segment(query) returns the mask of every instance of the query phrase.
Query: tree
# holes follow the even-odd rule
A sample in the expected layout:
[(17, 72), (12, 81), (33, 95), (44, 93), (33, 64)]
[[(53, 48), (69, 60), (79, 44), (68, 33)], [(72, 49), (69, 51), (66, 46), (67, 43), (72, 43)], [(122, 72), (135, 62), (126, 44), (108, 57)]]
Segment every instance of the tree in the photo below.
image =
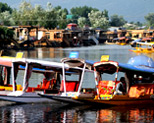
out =
[(5, 3), (0, 2), (0, 24), (1, 24), (9, 26), (13, 24), (12, 15), (11, 16), (12, 10), (12, 8), (11, 8)]
[(0, 23), (7, 26), (14, 25), (14, 22), (12, 16), (9, 11), (5, 11), (5, 12), (0, 13)]
[(127, 21), (124, 20), (123, 16), (119, 16), (116, 14), (113, 15), (109, 18), (111, 18), (110, 25), (113, 26), (119, 27), (124, 25)]
[(84, 6), (83, 7), (79, 7), (71, 8), (70, 12), (71, 10), (71, 14), (75, 15), (79, 17), (83, 17), (88, 18), (88, 13), (89, 13), (93, 10), (94, 11), (98, 11), (98, 9), (90, 7)]
[(7, 27), (4, 27), (0, 26), (0, 39), (6, 39), (6, 38), (10, 39), (11, 38), (12, 40), (14, 33), (11, 29), (10, 31)]
[(145, 20), (146, 20), (149, 26), (154, 26), (154, 13), (149, 13), (146, 17), (145, 15)]
[(23, 1), (20, 5), (19, 10), (17, 10), (15, 9), (12, 14), (13, 19), (14, 19), (15, 24), (20, 25), (39, 25), (49, 29), (54, 28), (57, 26), (57, 20), (58, 22), (57, 18), (58, 14), (56, 10), (52, 7), (51, 3), (47, 3), (47, 5), (46, 10), (41, 7), (40, 5), (37, 5), (34, 7), (33, 8), (30, 2)]
[(87, 19), (85, 17), (81, 17), (79, 18), (78, 19), (78, 25), (83, 28), (87, 23)]
[(3, 27), (0, 26), (0, 48), (3, 48), (7, 46), (5, 45), (11, 44), (11, 39), (13, 39), (14, 32), (13, 31), (8, 29), (9, 28)]
[(43, 21), (42, 26), (44, 26), (46, 28), (51, 29), (52, 27), (52, 29), (56, 27), (57, 27), (58, 20), (57, 15), (58, 17), (56, 10), (53, 8), (51, 3), (47, 3), (47, 9), (45, 10), (44, 23)]
[(88, 15), (90, 22), (92, 27), (96, 28), (99, 27), (105, 29), (107, 29), (109, 25), (109, 21), (107, 17), (106, 16), (106, 11), (105, 13), (100, 11), (94, 11), (92, 10)]
[(9, 11), (9, 13), (12, 13), (12, 8), (10, 7), (5, 3), (0, 2), (0, 14), (2, 12)]
[(38, 25), (42, 26), (43, 24), (44, 17), (45, 15), (45, 11), (40, 5), (36, 5), (33, 10), (33, 21), (34, 19), (33, 23), (34, 25)]
[(67, 22), (66, 17), (68, 13), (68, 10), (65, 8), (63, 9), (59, 6), (55, 7), (54, 9), (57, 13), (57, 28), (63, 29), (66, 28)]
[(32, 24), (33, 18), (33, 10), (32, 6), (30, 2), (23, 1), (20, 5), (19, 10), (17, 14), (18, 16), (18, 20), (15, 21), (20, 21), (19, 24), (20, 22), (20, 26), (21, 24), (24, 25), (32, 25), (33, 23)]

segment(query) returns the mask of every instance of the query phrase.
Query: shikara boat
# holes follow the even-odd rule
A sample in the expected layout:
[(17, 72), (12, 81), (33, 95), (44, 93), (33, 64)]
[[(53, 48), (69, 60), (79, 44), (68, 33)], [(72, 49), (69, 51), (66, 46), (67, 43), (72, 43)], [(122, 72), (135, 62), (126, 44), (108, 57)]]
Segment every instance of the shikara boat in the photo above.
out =
[(149, 43), (154, 44), (154, 38), (152, 37), (149, 37), (145, 38), (140, 38), (133, 40), (135, 41), (130, 42), (130, 44), (133, 48), (134, 47), (138, 46), (137, 43)]
[[(82, 101), (89, 104), (95, 104), (98, 106), (113, 105), (111, 106), (118, 105), (124, 105), (122, 106), (129, 105), (154, 105), (154, 77), (153, 79), (154, 71), (154, 61), (150, 58), (146, 56), (137, 56), (135, 57), (130, 59), (127, 64), (115, 62), (116, 61), (105, 61), (97, 62), (93, 64), (95, 76), (95, 81), (96, 85), (97, 93), (93, 99), (78, 97), (72, 99)], [(114, 93), (116, 92), (116, 88), (119, 81), (120, 76), (125, 78), (126, 85), (125, 86), (125, 92), (119, 93)], [(113, 79), (111, 78), (114, 77)]]
[(23, 57), (23, 52), (17, 52), (16, 57), (8, 56), (1, 56), (0, 59), (0, 89), (3, 90), (4, 88), (4, 84), (5, 86), (5, 88), (10, 88), (10, 78), (11, 74), (12, 62), (13, 59), (18, 59)]
[(152, 43), (148, 43), (136, 42), (136, 45), (135, 50), (128, 50), (136, 53), (154, 53), (154, 44)]
[[(10, 79), (5, 80), (5, 81), (1, 80), (0, 93), (0, 100), (13, 102), (20, 103), (36, 103), (51, 102), (55, 102), (57, 101), (53, 100), (43, 97), (39, 96), (38, 93), (58, 93), (59, 89), (58, 88), (59, 75), (62, 70), (63, 65), (60, 63), (47, 61), (30, 59), (24, 59), (26, 58), (18, 59), (0, 58), (0, 66), (5, 68), (5, 70), (7, 66), (7, 70), (10, 72), (11, 69), (12, 73), (12, 84), (10, 84)], [(38, 82), (37, 82), (32, 78), (34, 78), (33, 74), (37, 74), (36, 73), (40, 75), (36, 76), (43, 79), (41, 81), (40, 78)], [(66, 69), (68, 68), (66, 67), (68, 66), (64, 65)], [(38, 86), (33, 86), (36, 85)], [(22, 76), (23, 74), (23, 78)]]
[(111, 41), (107, 41), (104, 43), (108, 44), (112, 44), (123, 45), (127, 45), (128, 44), (133, 40), (129, 37), (121, 37), (117, 38), (113, 38)]
[(142, 40), (140, 37), (139, 39), (134, 39), (131, 43), (130, 41), (130, 45), (133, 47), (136, 47), (136, 43), (139, 42), (143, 41)]
[(116, 44), (116, 43), (119, 39), (120, 38), (115, 38), (113, 39), (108, 41), (108, 40), (104, 43), (110, 45)]
[(129, 37), (120, 37), (119, 40), (116, 41), (116, 44), (124, 46), (122, 45), (125, 45), (129, 44), (129, 43), (133, 40)]
[[(60, 89), (59, 93), (55, 94), (38, 94), (41, 95), (43, 97), (45, 97), (59, 101), (69, 103), (78, 103), (78, 104), (83, 103), (77, 100), (73, 100), (72, 97), (76, 97), (77, 96), (87, 98), (94, 98), (94, 89), (90, 88), (91, 89), (82, 88), (83, 81), (85, 74), (85, 72), (91, 73), (93, 76), (93, 71), (88, 68), (92, 66), (87, 66), (89, 65), (85, 63), (85, 60), (77, 58), (65, 58), (61, 60), (61, 61), (63, 65), (62, 77), (62, 81), (60, 85)], [(69, 69), (67, 69), (66, 70), (65, 65), (68, 65), (69, 67)]]

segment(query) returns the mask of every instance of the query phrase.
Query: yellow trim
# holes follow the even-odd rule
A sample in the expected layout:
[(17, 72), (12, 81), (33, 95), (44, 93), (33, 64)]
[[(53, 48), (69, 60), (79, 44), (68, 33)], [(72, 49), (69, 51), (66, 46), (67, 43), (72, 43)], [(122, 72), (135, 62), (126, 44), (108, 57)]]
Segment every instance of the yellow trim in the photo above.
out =
[[(0, 89), (4, 89), (8, 91), (13, 91), (13, 88), (8, 86), (0, 86)], [(22, 90), (22, 89), (21, 85), (17, 85), (17, 90)]]

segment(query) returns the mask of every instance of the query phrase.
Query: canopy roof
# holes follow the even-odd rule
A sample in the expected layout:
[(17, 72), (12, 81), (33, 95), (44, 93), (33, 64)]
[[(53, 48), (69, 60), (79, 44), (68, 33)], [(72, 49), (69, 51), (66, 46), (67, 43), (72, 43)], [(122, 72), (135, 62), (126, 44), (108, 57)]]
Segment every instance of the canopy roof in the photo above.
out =
[(137, 39), (133, 41), (132, 42), (132, 43), (139, 42), (143, 41), (141, 40), (143, 39)]
[(94, 69), (94, 67), (95, 67), (97, 71), (107, 73), (112, 74), (116, 72), (117, 68), (119, 68), (119, 71), (123, 72), (127, 72), (136, 74), (147, 75), (153, 75), (154, 73), (154, 61), (150, 58), (146, 56), (136, 56), (132, 58), (127, 62), (129, 63), (119, 63), (115, 61), (106, 61), (98, 62), (86, 60), (86, 61), (90, 66), (91, 64), (92, 69)]
[(135, 66), (130, 64), (118, 63), (113, 61), (109, 61), (107, 62), (99, 62), (94, 64), (94, 67), (96, 67), (96, 70), (103, 73), (107, 73), (112, 74), (116, 72), (118, 67), (119, 69), (119, 71), (122, 72), (128, 72), (136, 74), (145, 75), (149, 74), (150, 76), (150, 74), (153, 75), (154, 73), (154, 68), (146, 66)]
[(12, 58), (6, 58), (0, 57), (0, 65), (3, 66), (8, 67), (12, 67)]
[(137, 44), (142, 45), (149, 46), (153, 46), (154, 44), (154, 43), (146, 43), (140, 42), (136, 42)]
[(70, 69), (74, 70), (73, 69), (79, 70), (83, 70), (84, 65), (86, 65), (86, 67), (85, 71), (93, 72), (91, 70), (91, 65), (90, 65), (87, 63), (86, 63), (84, 59), (76, 58), (64, 58), (60, 61), (63, 62), (64, 62), (66, 66), (66, 63), (69, 67), (69, 71)]
[[(28, 64), (33, 66), (33, 71), (40, 71), (45, 72), (53, 70), (56, 71), (61, 71), (62, 69), (63, 64), (62, 63), (47, 61), (42, 60), (28, 59), (23, 58), (21, 59), (14, 59), (12, 62), (15, 64), (20, 65), (21, 70), (22, 69), (25, 69), (25, 66), (27, 62)], [(65, 68), (68, 69), (68, 65), (65, 65)]]

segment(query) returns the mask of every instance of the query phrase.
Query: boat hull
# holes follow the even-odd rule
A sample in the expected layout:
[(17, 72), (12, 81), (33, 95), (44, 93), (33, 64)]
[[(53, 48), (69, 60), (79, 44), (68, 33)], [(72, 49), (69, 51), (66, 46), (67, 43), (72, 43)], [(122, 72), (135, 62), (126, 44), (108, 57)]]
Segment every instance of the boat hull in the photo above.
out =
[(41, 94), (39, 94), (40, 96), (51, 99), (52, 100), (58, 101), (66, 103), (70, 103), (83, 104), (83, 102), (81, 101), (72, 99), (72, 97), (65, 96), (57, 95)]
[(0, 100), (12, 102), (21, 103), (57, 103), (57, 101), (53, 100), (43, 97), (40, 96), (36, 93), (25, 93), (19, 96), (0, 95)]
[[(50, 94), (38, 94), (43, 97), (44, 97), (58, 101), (66, 103), (71, 103), (69, 104), (73, 103), (80, 104), (84, 104), (84, 102), (79, 100), (75, 100), (73, 99), (77, 96), (73, 95), (75, 96), (71, 95), (73, 96), (68, 96), (61, 94), (63, 95), (59, 94), (52, 94), (54, 95)], [(93, 99), (94, 97), (95, 96), (91, 93), (92, 94), (80, 94), (78, 97), (85, 99)]]
[(102, 105), (104, 106), (105, 105), (111, 105), (120, 106), (124, 105), (122, 106), (129, 105), (154, 105), (154, 98), (151, 97), (151, 95), (144, 96), (139, 98), (131, 98), (127, 96), (124, 96), (118, 95), (113, 98), (108, 100), (98, 99), (90, 99), (78, 98), (74, 100), (77, 100), (82, 101), (89, 104), (89, 103), (99, 105), (97, 104)]

